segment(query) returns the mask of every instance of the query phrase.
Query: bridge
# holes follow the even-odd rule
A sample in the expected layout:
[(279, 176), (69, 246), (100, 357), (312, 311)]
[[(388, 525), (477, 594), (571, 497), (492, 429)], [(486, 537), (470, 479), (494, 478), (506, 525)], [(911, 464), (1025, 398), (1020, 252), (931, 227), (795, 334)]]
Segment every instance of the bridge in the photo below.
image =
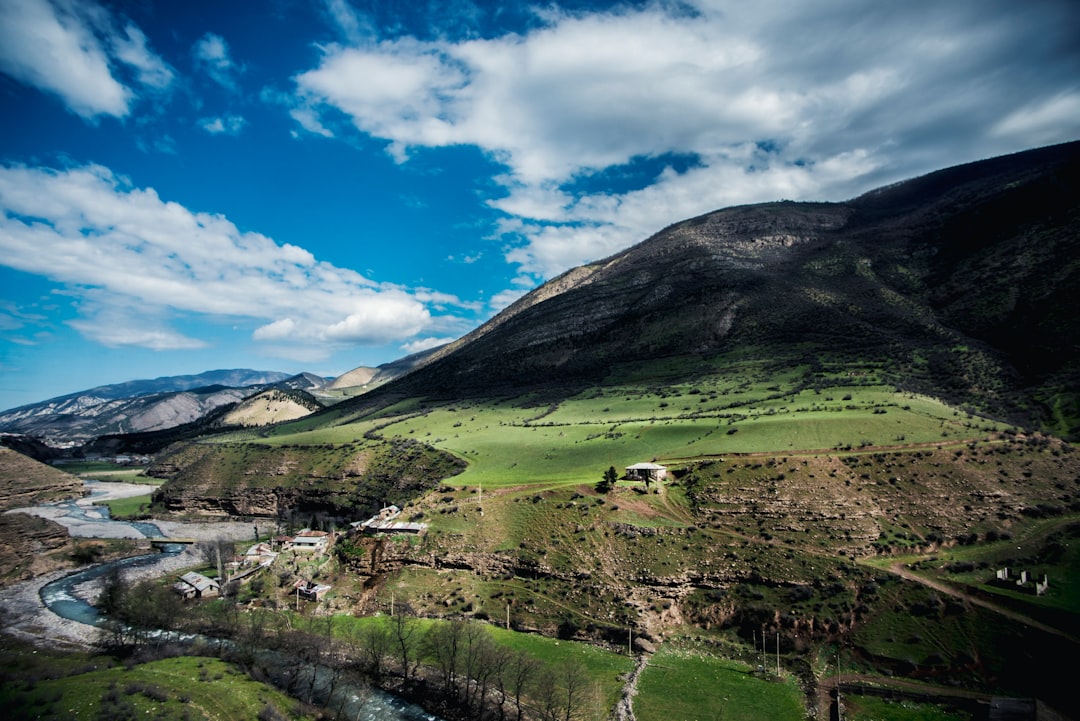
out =
[(147, 539), (152, 546), (156, 547), (168, 544), (181, 544), (188, 545), (196, 543), (198, 541), (193, 538), (175, 537), (169, 538), (171, 537), (154, 536)]

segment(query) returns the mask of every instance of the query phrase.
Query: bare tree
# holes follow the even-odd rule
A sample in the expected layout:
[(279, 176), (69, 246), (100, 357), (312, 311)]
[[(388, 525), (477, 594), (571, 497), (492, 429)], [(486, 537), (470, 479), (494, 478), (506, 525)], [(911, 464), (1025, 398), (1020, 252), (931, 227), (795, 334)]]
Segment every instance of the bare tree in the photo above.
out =
[(412, 676), (418, 663), (417, 650), (419, 629), (414, 612), (407, 602), (400, 602), (396, 607), (391, 619), (391, 633), (394, 645), (398, 653), (398, 659), (404, 680), (408, 681)]
[(224, 571), (224, 563), (232, 559), (235, 554), (235, 541), (223, 538), (219, 538), (214, 540), (202, 541), (196, 544), (196, 549), (200, 557), (206, 564), (216, 566), (219, 581), (223, 584), (225, 580)]
[(500, 704), (500, 720), (505, 718), (504, 700), (513, 699), (515, 713), (515, 721), (522, 721), (524, 715), (526, 695), (540, 672), (541, 668), (537, 661), (523, 652), (512, 652), (497, 679), (500, 695), (504, 702)]
[(424, 649), (429, 657), (434, 660), (435, 665), (440, 674), (443, 688), (447, 696), (452, 696), (456, 690), (457, 674), (460, 661), (460, 654), (464, 629), (464, 624), (459, 621), (452, 620), (434, 624), (424, 636)]

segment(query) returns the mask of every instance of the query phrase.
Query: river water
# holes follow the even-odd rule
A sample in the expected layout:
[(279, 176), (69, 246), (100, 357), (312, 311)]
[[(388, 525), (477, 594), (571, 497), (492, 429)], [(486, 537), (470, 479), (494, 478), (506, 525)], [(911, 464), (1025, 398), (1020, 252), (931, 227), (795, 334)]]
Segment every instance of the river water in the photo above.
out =
[[(101, 625), (107, 620), (97, 609), (77, 594), (75, 590), (79, 585), (100, 577), (113, 568), (128, 570), (161, 562), (162, 554), (175, 555), (184, 549), (182, 544), (166, 544), (161, 552), (97, 564), (55, 580), (42, 587), (40, 597), (45, 606), (58, 616), (89, 625)], [(362, 721), (442, 721), (441, 719), (393, 695), (365, 686), (350, 687), (340, 683), (338, 692), (347, 700), (343, 703), (334, 699), (333, 707), (341, 705), (344, 713), (350, 718)], [(84, 498), (81, 504), (74, 499), (44, 506), (48, 516), (62, 523), (68, 521), (77, 526), (85, 524), (107, 529), (102, 537), (140, 538), (164, 535), (158, 526), (151, 522), (111, 520), (107, 506), (87, 506)], [(85, 483), (91, 499), (105, 494), (96, 489), (93, 480)]]

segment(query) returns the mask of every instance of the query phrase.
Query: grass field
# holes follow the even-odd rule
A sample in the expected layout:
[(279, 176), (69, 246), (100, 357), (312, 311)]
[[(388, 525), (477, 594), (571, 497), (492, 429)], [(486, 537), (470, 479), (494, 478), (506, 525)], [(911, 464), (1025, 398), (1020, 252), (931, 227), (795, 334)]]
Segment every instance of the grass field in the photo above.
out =
[(642, 460), (682, 459), (731, 453), (772, 452), (812, 449), (852, 449), (982, 438), (1005, 426), (961, 413), (932, 398), (897, 392), (886, 386), (851, 385), (831, 387), (825, 392), (770, 381), (753, 383), (739, 379), (683, 386), (627, 385), (587, 391), (571, 398), (551, 401), (531, 395), (498, 401), (425, 404), (415, 400), (381, 411), (376, 418), (360, 418), (336, 425), (305, 419), (276, 428), (262, 441), (277, 445), (349, 444), (370, 431), (386, 437), (411, 438), (454, 453), (469, 464), (464, 473), (446, 481), (452, 485), (496, 488), (523, 484), (554, 485), (594, 482), (609, 465), (620, 469)]
[(150, 509), (152, 494), (141, 495), (95, 503), (94, 505), (103, 505), (109, 507), (110, 517), (115, 520), (137, 520), (145, 517)]
[(794, 678), (785, 677), (781, 680), (752, 674), (752, 668), (744, 664), (686, 650), (670, 649), (665, 646), (651, 659), (639, 682), (638, 693), (634, 700), (634, 712), (638, 721), (667, 721), (674, 719), (689, 721), (801, 721), (806, 718), (801, 691)]
[(273, 710), (277, 712), (277, 718), (304, 718), (293, 713), (296, 702), (274, 688), (254, 681), (231, 665), (216, 659), (197, 657), (178, 657), (126, 667), (122, 666), (75, 673), (65, 677), (4, 683), (0, 698), (8, 718), (123, 719), (153, 719), (163, 721), (204, 719), (208, 721), (257, 719)]
[(950, 711), (936, 705), (910, 702), (891, 701), (870, 696), (847, 695), (844, 700), (844, 718), (854, 721), (969, 721), (972, 715), (959, 711)]

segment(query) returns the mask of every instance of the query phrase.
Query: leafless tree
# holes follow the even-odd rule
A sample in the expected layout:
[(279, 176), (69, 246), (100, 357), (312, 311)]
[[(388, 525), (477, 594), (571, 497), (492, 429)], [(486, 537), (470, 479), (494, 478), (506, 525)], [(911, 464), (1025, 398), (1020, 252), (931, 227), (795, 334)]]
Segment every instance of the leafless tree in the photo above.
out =
[(404, 680), (408, 681), (413, 675), (418, 662), (417, 655), (420, 628), (416, 621), (415, 613), (409, 604), (404, 601), (396, 605), (391, 618), (391, 633), (394, 645), (398, 653), (398, 659)]

